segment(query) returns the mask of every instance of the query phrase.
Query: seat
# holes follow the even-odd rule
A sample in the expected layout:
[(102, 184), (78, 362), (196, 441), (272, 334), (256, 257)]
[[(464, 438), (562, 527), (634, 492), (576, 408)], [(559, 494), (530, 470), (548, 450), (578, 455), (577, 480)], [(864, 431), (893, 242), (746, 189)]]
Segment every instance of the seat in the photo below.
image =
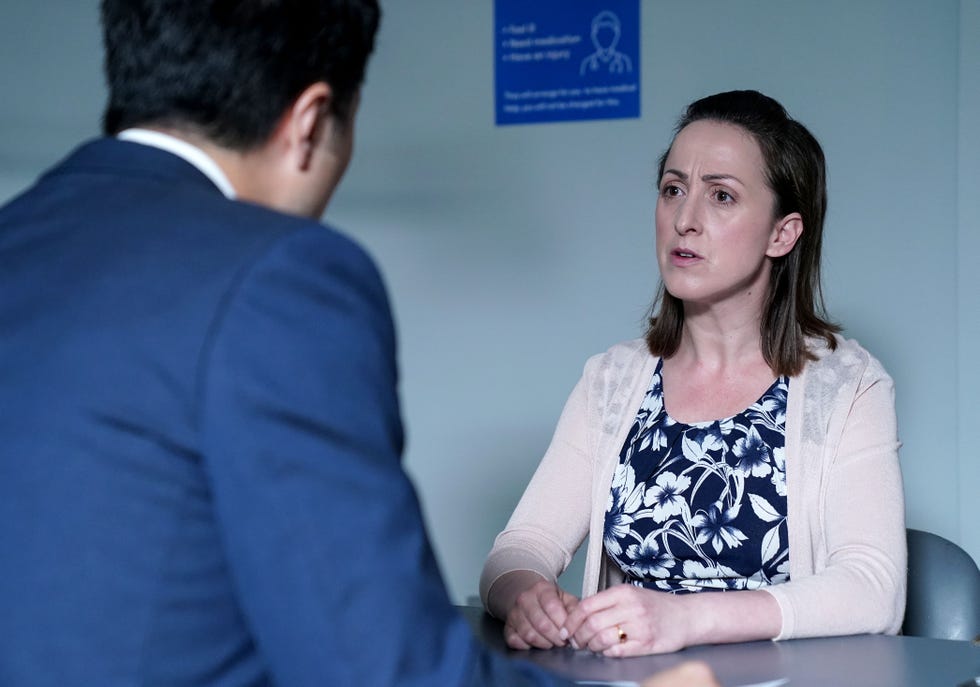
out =
[(907, 532), (908, 554), (908, 589), (906, 610), (902, 630), (905, 635), (958, 640), (980, 640), (980, 570), (969, 554), (953, 542), (933, 533), (909, 528)]

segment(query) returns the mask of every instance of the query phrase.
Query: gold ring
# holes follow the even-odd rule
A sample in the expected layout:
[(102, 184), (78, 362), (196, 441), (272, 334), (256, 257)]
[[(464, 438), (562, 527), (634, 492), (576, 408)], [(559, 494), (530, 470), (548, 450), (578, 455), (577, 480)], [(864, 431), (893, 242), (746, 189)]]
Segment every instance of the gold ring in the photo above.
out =
[(628, 640), (628, 636), (626, 632), (618, 625), (616, 627), (618, 639), (619, 643), (624, 643)]

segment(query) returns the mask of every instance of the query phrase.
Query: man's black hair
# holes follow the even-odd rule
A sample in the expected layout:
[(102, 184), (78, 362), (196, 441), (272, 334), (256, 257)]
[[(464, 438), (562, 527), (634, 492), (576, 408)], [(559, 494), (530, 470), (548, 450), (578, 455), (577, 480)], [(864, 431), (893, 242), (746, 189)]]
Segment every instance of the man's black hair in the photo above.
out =
[(306, 87), (321, 80), (329, 84), (333, 93), (331, 115), (346, 123), (363, 78), (381, 15), (377, 0), (103, 0), (101, 7), (105, 49), (105, 68), (110, 96), (102, 123), (107, 136), (130, 127), (152, 125), (191, 130), (224, 147), (245, 150), (266, 142), (283, 113)]

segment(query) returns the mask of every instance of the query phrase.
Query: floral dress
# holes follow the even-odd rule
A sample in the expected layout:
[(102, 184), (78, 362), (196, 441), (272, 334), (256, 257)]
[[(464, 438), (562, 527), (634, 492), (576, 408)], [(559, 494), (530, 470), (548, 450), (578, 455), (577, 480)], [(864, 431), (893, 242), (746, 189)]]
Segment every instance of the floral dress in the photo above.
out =
[(667, 414), (663, 401), (661, 360), (625, 442), (613, 479), (605, 517), (604, 546), (607, 555), (623, 570), (629, 583), (669, 592), (692, 592), (704, 590), (753, 589), (789, 580), (789, 566), (784, 445), (788, 377), (779, 377), (759, 400), (738, 415), (720, 420), (689, 424), (678, 422)]

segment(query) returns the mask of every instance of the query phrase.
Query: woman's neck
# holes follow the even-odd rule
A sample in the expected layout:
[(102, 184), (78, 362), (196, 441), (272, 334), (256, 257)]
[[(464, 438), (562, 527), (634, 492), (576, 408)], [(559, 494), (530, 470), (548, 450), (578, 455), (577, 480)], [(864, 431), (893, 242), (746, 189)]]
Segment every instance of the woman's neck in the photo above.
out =
[(684, 367), (696, 367), (706, 371), (722, 372), (731, 370), (756, 367), (763, 360), (761, 344), (760, 316), (758, 312), (741, 311), (721, 313), (716, 310), (685, 309), (685, 318), (681, 341), (677, 351), (671, 358)]

